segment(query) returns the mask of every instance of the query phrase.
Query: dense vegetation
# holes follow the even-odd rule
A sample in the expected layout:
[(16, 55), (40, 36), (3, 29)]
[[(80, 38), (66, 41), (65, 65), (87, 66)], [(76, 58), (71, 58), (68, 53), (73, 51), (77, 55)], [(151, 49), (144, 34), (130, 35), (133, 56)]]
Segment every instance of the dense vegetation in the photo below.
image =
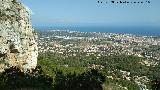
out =
[[(91, 69), (95, 69), (97, 70), (104, 75), (105, 75), (106, 79), (104, 83), (103, 84), (103, 88), (107, 90), (108, 90), (109, 87), (112, 90), (125, 90), (125, 88), (128, 88), (128, 90), (139, 90), (140, 88), (144, 88), (142, 84), (142, 86), (137, 84), (135, 81), (140, 77), (139, 82), (143, 83), (148, 89), (158, 90), (159, 89), (154, 89), (159, 85), (158, 82), (160, 75), (160, 68), (159, 70), (160, 65), (152, 65), (148, 66), (142, 63), (145, 61), (146, 61), (150, 62), (144, 58), (142, 58), (130, 55), (131, 56), (123, 55), (119, 55), (101, 56), (97, 56), (96, 54), (88, 56), (85, 55), (69, 56), (66, 57), (60, 54), (52, 53), (47, 53), (39, 56), (39, 65), (41, 65), (44, 72), (50, 74), (48, 75), (53, 76), (55, 77), (53, 72), (49, 70), (51, 70), (55, 68), (57, 68), (66, 74), (70, 73), (75, 74), (73, 73), (80, 74), (86, 72)], [(141, 79), (141, 77), (146, 77), (150, 80), (146, 81), (144, 80), (146, 79)], [(125, 75), (122, 71), (129, 72), (129, 75)], [(128, 81), (127, 77), (131, 77), (130, 78)], [(112, 76), (112, 78), (109, 77)]]
[(26, 73), (22, 72), (19, 68), (15, 67), (11, 67), (11, 68), (5, 70), (5, 72), (1, 73), (0, 76), (0, 88), (3, 90), (10, 90), (17, 89), (22, 90), (29, 89), (33, 90), (34, 89), (40, 90), (43, 89), (47, 90), (45, 89), (51, 90), (52, 88), (53, 79), (47, 75), (41, 73), (44, 72), (41, 69), (41, 67), (37, 67), (36, 69), (32, 70), (32, 72), (28, 71)]
[[(47, 75), (43, 74), (43, 72), (40, 66), (39, 66), (31, 72), (29, 71), (25, 73), (21, 72), (21, 70), (20, 69), (16, 67), (12, 67), (8, 69), (4, 70), (6, 71), (0, 74), (0, 87), (1, 89), (10, 90), (16, 89), (23, 90), (29, 89), (30, 90), (102, 90), (102, 85), (105, 81), (106, 80), (104, 75), (97, 70), (92, 70), (82, 73), (83, 74), (69, 73), (65, 74), (61, 71), (57, 69), (52, 71), (55, 73), (55, 78), (52, 77)], [(53, 80), (54, 78), (54, 82), (53, 84)]]
[[(38, 64), (37, 68), (31, 71), (29, 71), (25, 73), (21, 72), (21, 70), (15, 67), (12, 67), (8, 69), (4, 72), (0, 74), (0, 88), (9, 90), (10, 89), (17, 89), (17, 88), (22, 90), (27, 88), (37, 90), (103, 90), (101, 89), (108, 90), (124, 90), (128, 87), (128, 90), (139, 90), (142, 86), (137, 84), (135, 81), (137, 77), (146, 77), (150, 80), (146, 82), (145, 83), (145, 79), (140, 80), (140, 82), (146, 85), (148, 89), (159, 90), (160, 88), (160, 65), (152, 66), (154, 65), (147, 66), (142, 64), (145, 58), (141, 58), (133, 56), (120, 55), (102, 56), (97, 58), (97, 55), (83, 56), (80, 57), (76, 56), (63, 57), (62, 55), (58, 54), (51, 53), (47, 53), (45, 54), (40, 54), (39, 58), (38, 59)], [(129, 79), (126, 78), (129, 77)]]

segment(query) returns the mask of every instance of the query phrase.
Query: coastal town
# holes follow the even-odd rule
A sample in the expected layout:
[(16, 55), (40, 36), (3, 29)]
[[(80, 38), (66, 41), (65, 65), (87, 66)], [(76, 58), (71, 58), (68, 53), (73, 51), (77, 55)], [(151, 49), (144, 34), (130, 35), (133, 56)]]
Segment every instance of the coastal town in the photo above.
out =
[(129, 34), (120, 34), (110, 33), (90, 32), (81, 32), (77, 31), (61, 30), (47, 30), (45, 31), (41, 31), (39, 35), (39, 40), (38, 38), (39, 46), (38, 44), (39, 53), (43, 53), (48, 52), (57, 53), (61, 54), (65, 56), (75, 56), (78, 54), (83, 53), (83, 55), (90, 55), (94, 54), (98, 56), (106, 55), (119, 54), (132, 55), (140, 57), (144, 57), (148, 59), (153, 59), (151, 60), (159, 61), (160, 59), (160, 51), (159, 53), (160, 47), (160, 37), (152, 36), (141, 36)]

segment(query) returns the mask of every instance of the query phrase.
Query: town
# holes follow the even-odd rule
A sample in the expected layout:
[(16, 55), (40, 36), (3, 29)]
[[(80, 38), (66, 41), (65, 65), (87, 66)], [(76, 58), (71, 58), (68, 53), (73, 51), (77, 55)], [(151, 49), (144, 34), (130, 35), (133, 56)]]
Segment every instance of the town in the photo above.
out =
[(39, 52), (42, 53), (49, 52), (62, 54), (66, 56), (68, 55), (70, 56), (74, 55), (75, 56), (78, 54), (83, 53), (86, 55), (88, 55), (95, 54), (99, 56), (104, 55), (118, 54), (133, 55), (140, 57), (143, 57), (154, 60), (155, 61), (159, 61), (160, 59), (160, 51), (159, 53), (160, 47), (160, 37), (148, 36), (138, 36), (130, 34), (119, 34), (109, 33), (89, 32), (70, 31), (68, 30), (50, 30), (46, 31), (41, 31), (39, 35), (39, 39), (38, 40), (39, 44), (38, 49), (39, 47)]

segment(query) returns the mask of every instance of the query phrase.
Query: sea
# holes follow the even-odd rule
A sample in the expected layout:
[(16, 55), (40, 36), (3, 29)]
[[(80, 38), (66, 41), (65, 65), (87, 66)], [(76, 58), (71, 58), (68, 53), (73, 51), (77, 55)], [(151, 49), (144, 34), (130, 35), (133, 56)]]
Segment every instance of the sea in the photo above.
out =
[(156, 27), (158, 26), (154, 27), (153, 26), (147, 27), (143, 27), (145, 26), (141, 27), (142, 26), (135, 27), (116, 27), (100, 26), (35, 26), (35, 29), (38, 30), (42, 31), (49, 30), (68, 30), (73, 31), (88, 32), (95, 32), (110, 33), (125, 34), (131, 34), (143, 36), (160, 36), (160, 27)]

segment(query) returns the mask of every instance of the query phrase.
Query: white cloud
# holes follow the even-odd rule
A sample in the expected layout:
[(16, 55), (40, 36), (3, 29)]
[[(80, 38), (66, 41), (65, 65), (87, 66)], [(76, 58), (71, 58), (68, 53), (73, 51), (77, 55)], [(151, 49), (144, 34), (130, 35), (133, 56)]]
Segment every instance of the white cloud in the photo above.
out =
[(27, 6), (23, 4), (23, 5), (30, 14), (31, 15), (35, 15), (35, 13)]

